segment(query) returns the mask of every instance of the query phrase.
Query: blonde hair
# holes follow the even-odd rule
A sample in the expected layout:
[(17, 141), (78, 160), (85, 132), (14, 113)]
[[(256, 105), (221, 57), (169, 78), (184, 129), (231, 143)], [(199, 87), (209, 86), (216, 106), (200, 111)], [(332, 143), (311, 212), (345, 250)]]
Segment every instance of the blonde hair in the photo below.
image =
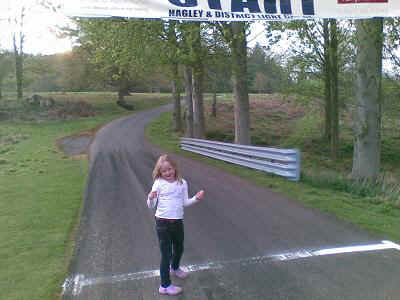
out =
[(164, 162), (168, 162), (175, 171), (175, 179), (180, 183), (182, 183), (182, 176), (181, 178), (180, 173), (178, 170), (176, 162), (169, 156), (166, 154), (162, 155), (161, 155), (157, 161), (152, 173), (152, 176), (154, 181), (157, 179), (162, 177), (161, 173), (161, 169), (162, 165)]

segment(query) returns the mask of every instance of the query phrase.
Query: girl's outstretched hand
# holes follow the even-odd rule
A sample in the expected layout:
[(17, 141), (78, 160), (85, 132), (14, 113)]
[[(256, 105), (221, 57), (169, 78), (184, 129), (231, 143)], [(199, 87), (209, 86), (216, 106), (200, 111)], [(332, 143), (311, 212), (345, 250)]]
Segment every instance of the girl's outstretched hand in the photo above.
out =
[(155, 191), (151, 192), (150, 192), (148, 196), (149, 199), (152, 200), (157, 197), (157, 192)]
[(198, 200), (202, 200), (204, 196), (204, 191), (202, 190), (198, 192), (195, 196)]

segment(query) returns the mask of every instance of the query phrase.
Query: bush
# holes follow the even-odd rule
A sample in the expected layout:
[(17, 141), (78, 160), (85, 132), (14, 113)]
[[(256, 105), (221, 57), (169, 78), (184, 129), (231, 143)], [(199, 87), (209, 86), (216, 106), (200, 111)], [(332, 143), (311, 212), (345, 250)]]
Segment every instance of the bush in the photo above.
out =
[(400, 207), (400, 184), (390, 178), (388, 175), (384, 174), (375, 181), (367, 180), (355, 180), (348, 176), (344, 176), (334, 172), (324, 172), (318, 171), (316, 175), (313, 171), (309, 172), (302, 172), (302, 181), (316, 187), (329, 188), (334, 190), (346, 192), (359, 197), (366, 198), (369, 202), (379, 204), (383, 203), (391, 207)]
[(233, 143), (234, 139), (234, 134), (230, 132), (226, 133), (225, 133), (221, 131), (210, 131), (206, 132), (206, 139), (218, 141), (228, 143)]
[(61, 107), (55, 109), (48, 113), (51, 115), (54, 115), (61, 118), (67, 118), (68, 116), (77, 117), (90, 117), (95, 116), (95, 111), (94, 107), (90, 104), (83, 101), (78, 101), (80, 102), (65, 102), (65, 104)]

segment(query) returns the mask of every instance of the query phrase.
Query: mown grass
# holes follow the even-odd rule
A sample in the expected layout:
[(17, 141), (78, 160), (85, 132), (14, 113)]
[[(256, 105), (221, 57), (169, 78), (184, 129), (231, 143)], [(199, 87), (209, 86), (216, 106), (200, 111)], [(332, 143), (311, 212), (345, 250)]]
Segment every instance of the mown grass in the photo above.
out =
[[(89, 131), (113, 119), (129, 113), (108, 100), (109, 94), (86, 94), (85, 100), (92, 96), (91, 103), (96, 111), (95, 117), (72, 120), (45, 120), (31, 122), (15, 119), (0, 122), (0, 242), (0, 299), (8, 300), (35, 299), (59, 299), (61, 285), (67, 274), (68, 264), (72, 254), (74, 239), (74, 232), (77, 227), (87, 172), (87, 160), (69, 158), (57, 148), (56, 142), (59, 138), (84, 131)], [(154, 95), (150, 97), (140, 95), (130, 97), (130, 101), (134, 102), (137, 109), (149, 108), (168, 102), (168, 96)], [(68, 94), (70, 101), (77, 101), (81, 94)], [(18, 105), (14, 105), (15, 116), (19, 116)], [(35, 114), (31, 111), (39, 108), (30, 108), (30, 113)], [(30, 107), (24, 107), (20, 110), (28, 110)], [(0, 110), (5, 107), (0, 105)]]
[[(349, 168), (348, 163), (352, 159), (348, 157), (353, 153), (347, 150), (348, 142), (345, 142), (341, 149), (346, 149), (340, 160), (335, 162), (329, 159), (328, 148), (319, 137), (318, 123), (313, 122), (320, 116), (308, 117), (300, 116), (297, 120), (293, 120), (297, 126), (292, 130), (281, 130), (288, 135), (278, 137), (282, 145), (289, 145), (300, 148), (302, 152), (302, 168), (303, 172), (301, 182), (294, 183), (277, 176), (211, 159), (179, 149), (179, 134), (173, 132), (172, 119), (171, 113), (166, 113), (146, 127), (146, 133), (150, 141), (169, 152), (174, 152), (201, 161), (237, 175), (264, 187), (281, 193), (291, 198), (302, 202), (305, 206), (318, 209), (333, 215), (340, 219), (356, 224), (370, 232), (394, 241), (400, 241), (400, 210), (396, 201), (388, 201), (383, 191), (386, 187), (364, 183), (355, 183), (351, 181), (344, 175)], [(231, 129), (221, 127), (217, 128), (211, 124), (213, 137), (217, 134), (225, 138)], [(399, 186), (397, 179), (393, 179), (395, 188)], [(211, 122), (217, 124), (220, 118), (225, 118), (221, 116)], [(383, 166), (390, 165), (392, 162), (385, 161)], [(260, 124), (252, 124), (253, 128), (260, 127)], [(261, 133), (253, 130), (252, 134), (256, 135)], [(210, 124), (207, 117), (207, 126)], [(220, 122), (224, 125), (224, 119)]]

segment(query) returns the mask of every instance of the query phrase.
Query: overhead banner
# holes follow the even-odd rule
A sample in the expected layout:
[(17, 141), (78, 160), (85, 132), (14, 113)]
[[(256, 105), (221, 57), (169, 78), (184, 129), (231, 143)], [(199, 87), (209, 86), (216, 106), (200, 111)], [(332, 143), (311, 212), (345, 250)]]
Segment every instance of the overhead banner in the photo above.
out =
[(295, 19), (318, 18), (359, 18), (400, 16), (400, 0), (72, 0), (64, 1), (60, 3), (60, 8), (67, 16), (84, 17), (117, 17), (148, 18), (201, 21), (279, 21)]

